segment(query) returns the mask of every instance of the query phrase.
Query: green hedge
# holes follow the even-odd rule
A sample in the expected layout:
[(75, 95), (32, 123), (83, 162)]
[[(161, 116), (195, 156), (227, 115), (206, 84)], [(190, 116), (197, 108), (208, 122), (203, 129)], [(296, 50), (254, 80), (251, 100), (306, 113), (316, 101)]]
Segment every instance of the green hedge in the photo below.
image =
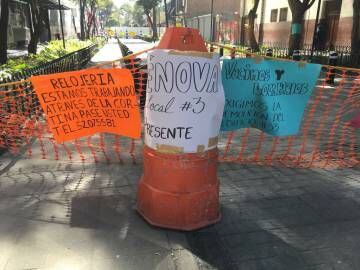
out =
[(54, 60), (72, 52), (77, 51), (83, 48), (90, 46), (91, 44), (98, 43), (100, 46), (104, 44), (105, 40), (100, 37), (85, 41), (81, 41), (77, 39), (66, 40), (65, 49), (63, 48), (63, 44), (62, 40), (57, 40), (51, 41), (38, 47), (39, 53), (35, 55), (30, 55), (22, 57), (10, 58), (6, 64), (0, 66), (0, 78), (6, 78), (11, 74), (26, 69), (32, 68), (41, 64), (47, 62)]

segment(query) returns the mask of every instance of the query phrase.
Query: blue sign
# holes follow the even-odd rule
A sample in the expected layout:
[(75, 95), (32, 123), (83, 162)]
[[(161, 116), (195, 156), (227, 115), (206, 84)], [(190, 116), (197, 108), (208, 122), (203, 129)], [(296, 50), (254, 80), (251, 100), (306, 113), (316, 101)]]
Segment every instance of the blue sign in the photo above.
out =
[(269, 134), (277, 136), (285, 136), (298, 134), (305, 108), (311, 95), (321, 69), (321, 65), (317, 64), (311, 64), (300, 62), (290, 62), (270, 60), (263, 60), (255, 58), (238, 59), (224, 60), (222, 68), (222, 77), (226, 100), (221, 127), (221, 131), (230, 131), (242, 128), (250, 127), (257, 128)]

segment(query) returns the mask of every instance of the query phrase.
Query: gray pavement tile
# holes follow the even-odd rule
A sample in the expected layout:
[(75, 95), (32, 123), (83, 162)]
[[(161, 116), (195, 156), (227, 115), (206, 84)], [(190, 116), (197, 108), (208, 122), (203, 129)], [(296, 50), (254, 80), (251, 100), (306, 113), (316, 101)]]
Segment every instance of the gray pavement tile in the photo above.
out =
[(235, 260), (231, 255), (229, 250), (216, 232), (195, 232), (197, 231), (187, 233), (187, 240), (189, 244), (191, 252), (198, 258), (200, 267), (205, 262), (206, 267), (210, 268), (219, 269), (237, 269)]
[(189, 233), (159, 229), (147, 224), (135, 211), (136, 189), (143, 166), (130, 163), (105, 165), (88, 163), (20, 159), (6, 172), (0, 175), (0, 269), (24, 269), (29, 268), (52, 269), (56, 266), (66, 267), (70, 265), (76, 269), (224, 269), (254, 269), (259, 270), (280, 269), (360, 269), (358, 252), (360, 240), (360, 186), (359, 171), (355, 169), (332, 171), (279, 168), (224, 163), (219, 166), (222, 220), (214, 225)]
[(0, 216), (0, 221), (1, 219), (0, 226), (0, 269), (4, 269), (9, 259), (16, 250), (17, 245), (15, 244), (19, 241), (22, 224), (22, 220), (16, 218), (4, 216)]
[(189, 249), (189, 246), (186, 237), (186, 232), (170, 231), (170, 230), (166, 232), (166, 233), (171, 250), (175, 251), (178, 250)]
[[(42, 269), (52, 267), (64, 265), (73, 265), (77, 269), (84, 269), (88, 264), (88, 258), (92, 257), (93, 249), (93, 242), (91, 236), (91, 231), (71, 228), (67, 226), (33, 221), (23, 221), (23, 225), (21, 228), (21, 234), (12, 253), (8, 260), (4, 269), (25, 269), (38, 268)], [(82, 268), (77, 267), (82, 265)]]
[(306, 265), (303, 264), (298, 258), (290, 256), (284, 256), (280, 257), (275, 257), (264, 259), (263, 259), (256, 261), (257, 269), (276, 270), (290, 270), (288, 269), (297, 270), (302, 270), (306, 269)]
[(95, 232), (94, 237), (95, 241), (94, 252), (94, 257), (105, 259), (110, 259), (114, 258), (118, 255), (128, 257), (135, 256), (133, 255), (141, 256), (148, 253), (168, 253), (171, 249), (168, 243), (165, 233), (161, 232), (153, 232), (150, 234), (145, 231), (133, 230), (131, 224), (124, 224), (124, 227), (113, 231), (103, 231), (99, 230)]
[(111, 270), (116, 269), (123, 270), (142, 270), (146, 269), (163, 270), (167, 270), (176, 269), (172, 258), (171, 253), (163, 251), (156, 252), (147, 254), (137, 254), (135, 250), (132, 255), (128, 256), (117, 255), (111, 259), (107, 259), (99, 258), (95, 256), (92, 260), (92, 264), (90, 269), (92, 270), (107, 269)]
[(186, 249), (177, 249), (172, 251), (172, 259), (176, 270), (197, 270), (201, 269), (199, 265), (199, 258), (196, 258), (192, 252)]

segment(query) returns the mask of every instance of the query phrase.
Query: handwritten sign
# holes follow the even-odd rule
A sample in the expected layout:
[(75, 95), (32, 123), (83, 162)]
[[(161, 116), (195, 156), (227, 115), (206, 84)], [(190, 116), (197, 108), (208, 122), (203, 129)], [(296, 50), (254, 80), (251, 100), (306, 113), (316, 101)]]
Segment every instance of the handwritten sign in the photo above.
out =
[(163, 152), (185, 153), (201, 152), (217, 146), (217, 137), (219, 133), (224, 103), (224, 94), (221, 79), (220, 64), (218, 55), (207, 53), (187, 52), (156, 50), (148, 54), (148, 79), (145, 109), (145, 145)]
[(30, 77), (34, 87), (42, 108), (46, 116), (48, 124), (53, 134), (54, 138), (58, 143), (93, 134), (97, 132), (108, 132), (135, 138), (139, 138), (141, 133), (141, 120), (132, 76), (129, 70), (123, 69), (92, 69), (85, 70)]
[(281, 136), (294, 135), (298, 133), (301, 123), (304, 111), (312, 92), (320, 72), (321, 66), (317, 64), (307, 64), (300, 62), (290, 62), (267, 60), (261, 60), (254, 58), (241, 59), (224, 60), (222, 68), (222, 74), (226, 100), (223, 118), (221, 126), (221, 130), (226, 131), (232, 131), (240, 128), (251, 127), (257, 128), (271, 135)]

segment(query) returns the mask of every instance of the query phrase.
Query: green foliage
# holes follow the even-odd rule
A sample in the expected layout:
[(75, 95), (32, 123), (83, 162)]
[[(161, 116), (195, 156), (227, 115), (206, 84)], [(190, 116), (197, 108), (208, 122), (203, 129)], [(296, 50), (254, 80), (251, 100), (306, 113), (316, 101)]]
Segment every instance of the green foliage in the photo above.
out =
[(114, 10), (112, 16), (115, 18), (119, 21), (119, 25), (124, 26), (143, 26), (147, 23), (146, 22), (143, 17), (144, 13), (144, 11), (142, 7), (135, 3), (136, 4), (124, 3), (118, 10)]
[(120, 8), (119, 13), (120, 16), (118, 16), (122, 19), (122, 23), (120, 23), (124, 26), (130, 26), (132, 23), (132, 5), (128, 3), (124, 3)]
[(145, 13), (148, 14), (150, 13), (152, 9), (156, 7), (160, 4), (161, 0), (137, 0), (136, 3), (138, 5), (142, 7), (143, 7)]
[(136, 3), (135, 3), (133, 7), (132, 14), (133, 20), (135, 25), (140, 26), (145, 26), (146, 22), (144, 19), (143, 14), (144, 16), (144, 12), (142, 7)]
[(113, 27), (120, 26), (119, 22), (118, 20), (114, 18), (110, 18), (107, 22), (105, 26), (108, 27)]
[(99, 13), (100, 20), (107, 26), (108, 26), (109, 22), (113, 19), (111, 16), (112, 13), (115, 7), (114, 8), (114, 4), (112, 0), (99, 0), (95, 1), (97, 2)]
[(40, 52), (36, 55), (30, 55), (25, 57), (21, 57), (9, 59), (7, 63), (0, 66), (0, 78), (5, 78), (9, 76), (14, 73), (37, 66), (43, 63), (51, 61), (58, 58), (75, 51), (79, 50), (88, 46), (94, 43), (101, 44), (105, 41), (100, 38), (96, 38), (92, 40), (80, 41), (76, 39), (66, 40), (66, 49), (63, 48), (62, 40), (57, 40), (51, 41), (45, 45), (39, 47)]
[(144, 41), (150, 42), (154, 42), (154, 40), (152, 36), (148, 35), (143, 35), (142, 38)]

